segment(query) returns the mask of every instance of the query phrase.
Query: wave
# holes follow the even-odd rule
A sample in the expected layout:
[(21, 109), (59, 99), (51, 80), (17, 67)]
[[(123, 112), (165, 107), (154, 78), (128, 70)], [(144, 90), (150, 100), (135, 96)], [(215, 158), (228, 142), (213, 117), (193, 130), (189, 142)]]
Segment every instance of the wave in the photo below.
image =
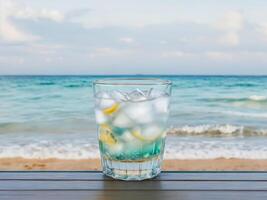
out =
[[(175, 139), (171, 138), (167, 138), (164, 158), (169, 159), (203, 159), (226, 158), (253, 159), (267, 159), (267, 148), (264, 142), (259, 143), (251, 141), (243, 142), (245, 141), (233, 140), (196, 140), (192, 141), (181, 138)], [(22, 142), (18, 143), (4, 143), (0, 145), (0, 158), (10, 158), (19, 157), (31, 159), (47, 159), (51, 158), (66, 159), (81, 159), (100, 158), (97, 142), (90, 142), (83, 139), (69, 140), (51, 141), (46, 140)]]
[(254, 113), (248, 112), (244, 113), (246, 112), (231, 111), (224, 111), (221, 113), (226, 114), (233, 116), (233, 115), (236, 116), (244, 117), (257, 118), (267, 118), (267, 113)]
[(175, 141), (167, 143), (167, 147), (165, 151), (165, 159), (209, 159), (224, 158), (231, 159), (229, 158), (246, 159), (267, 159), (267, 153), (266, 140), (262, 142), (245, 141), (239, 140), (241, 141), (235, 140), (222, 140), (218, 139), (217, 141), (204, 140), (194, 141), (189, 141), (180, 139), (179, 141)]
[(94, 158), (99, 157), (99, 153), (97, 144), (84, 143), (84, 139), (83, 141), (76, 140), (68, 141), (57, 142), (59, 141), (51, 141), (43, 140), (41, 141), (30, 141), (18, 144), (6, 144), (0, 146), (0, 158), (10, 158), (19, 157), (31, 159), (46, 159), (50, 158), (67, 159), (83, 159)]
[(236, 126), (227, 124), (225, 125), (209, 125), (189, 126), (185, 126), (181, 127), (171, 128), (168, 132), (169, 135), (182, 136), (199, 136), (218, 137), (234, 137), (255, 136), (267, 136), (267, 130), (261, 129), (256, 129), (248, 127), (240, 126)]
[(257, 86), (257, 84), (251, 83), (238, 83), (229, 85), (227, 86), (232, 88), (233, 87), (253, 87)]
[(80, 84), (68, 84), (70, 85), (66, 85), (63, 87), (70, 88), (77, 88), (84, 87), (84, 85)]
[(0, 134), (17, 133), (26, 133), (40, 134), (45, 133), (43, 134), (50, 133), (58, 134), (71, 133), (85, 133), (89, 131), (94, 132), (96, 128), (95, 122), (89, 120), (85, 118), (66, 118), (64, 119), (56, 119), (48, 121), (34, 121), (18, 122), (14, 122), (0, 123)]
[(249, 103), (262, 103), (267, 104), (267, 96), (253, 95), (252, 95), (248, 97), (238, 98), (231, 97), (217, 98), (209, 98), (199, 99), (199, 100), (211, 102), (216, 102), (233, 103), (244, 102), (244, 103), (248, 102)]
[(256, 101), (266, 101), (267, 99), (267, 97), (265, 96), (253, 95), (249, 97), (249, 100)]
[[(18, 134), (57, 134), (57, 135), (73, 133), (93, 133), (96, 131), (96, 127), (95, 122), (87, 119), (70, 118), (70, 119), (55, 120), (39, 122), (38, 121), (20, 122), (0, 123), (0, 134), (11, 134), (9, 133)], [(228, 124), (222, 125), (217, 125), (205, 124), (195, 126), (187, 125), (179, 127), (172, 127), (168, 130), (168, 134), (174, 136), (194, 136), (217, 137), (236, 137), (259, 136), (267, 136), (267, 129), (262, 129), (250, 127), (238, 126)]]
[(39, 85), (43, 85), (41, 86), (46, 85), (55, 85), (57, 83), (51, 82), (40, 82)]

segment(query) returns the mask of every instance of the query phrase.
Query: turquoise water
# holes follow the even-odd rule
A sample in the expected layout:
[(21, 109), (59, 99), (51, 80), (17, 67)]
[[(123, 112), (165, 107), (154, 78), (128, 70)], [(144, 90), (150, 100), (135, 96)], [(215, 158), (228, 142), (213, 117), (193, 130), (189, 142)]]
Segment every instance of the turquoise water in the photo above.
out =
[[(267, 110), (267, 76), (248, 76), (244, 77), (238, 76), (157, 76), (157, 78), (170, 79), (173, 83), (170, 125), (169, 135), (167, 141), (165, 156), (174, 158), (200, 158), (223, 157), (258, 158), (267, 158)], [(98, 156), (98, 148), (96, 138), (96, 128), (94, 118), (94, 105), (91, 85), (93, 80), (108, 77), (105, 76), (0, 76), (0, 157), (11, 157), (15, 156), (41, 158), (53, 157), (66, 158), (84, 158)]]

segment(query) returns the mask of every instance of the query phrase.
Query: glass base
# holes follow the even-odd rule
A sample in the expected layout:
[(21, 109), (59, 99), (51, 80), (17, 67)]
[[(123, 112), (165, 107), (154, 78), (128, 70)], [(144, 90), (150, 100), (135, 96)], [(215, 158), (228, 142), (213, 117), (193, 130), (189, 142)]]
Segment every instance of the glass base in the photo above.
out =
[(103, 173), (106, 175), (111, 177), (115, 179), (124, 180), (141, 180), (150, 179), (156, 176), (160, 173), (161, 169), (161, 163), (162, 161), (161, 156), (158, 156), (148, 160), (138, 161), (126, 161), (110, 160), (102, 157), (102, 161)]

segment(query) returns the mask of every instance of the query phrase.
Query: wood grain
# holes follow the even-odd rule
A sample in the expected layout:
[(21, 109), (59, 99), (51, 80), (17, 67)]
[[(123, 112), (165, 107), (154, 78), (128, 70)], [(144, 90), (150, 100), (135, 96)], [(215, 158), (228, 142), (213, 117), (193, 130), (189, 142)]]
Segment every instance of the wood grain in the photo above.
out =
[(75, 172), (0, 172), (0, 200), (11, 199), (25, 199), (29, 200), (36, 199), (49, 199), (66, 200), (73, 199), (77, 200), (90, 199), (114, 199), (118, 200), (127, 198), (127, 200), (135, 199), (177, 199), (181, 200), (202, 199), (208, 200), (223, 199), (240, 199), (244, 200), (251, 199), (255, 200), (260, 199), (267, 199), (267, 173), (265, 172), (210, 172), (164, 172), (158, 177), (154, 179), (140, 182), (130, 181), (119, 181), (103, 176), (101, 172), (91, 171), (79, 171)]

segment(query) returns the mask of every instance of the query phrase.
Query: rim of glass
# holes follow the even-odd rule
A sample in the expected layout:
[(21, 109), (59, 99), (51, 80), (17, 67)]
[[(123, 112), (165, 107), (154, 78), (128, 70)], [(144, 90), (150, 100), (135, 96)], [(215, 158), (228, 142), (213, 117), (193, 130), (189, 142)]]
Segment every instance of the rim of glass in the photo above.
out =
[(170, 85), (173, 83), (169, 80), (167, 80), (155, 78), (107, 78), (105, 79), (98, 79), (94, 81), (93, 82), (94, 85), (130, 85)]

